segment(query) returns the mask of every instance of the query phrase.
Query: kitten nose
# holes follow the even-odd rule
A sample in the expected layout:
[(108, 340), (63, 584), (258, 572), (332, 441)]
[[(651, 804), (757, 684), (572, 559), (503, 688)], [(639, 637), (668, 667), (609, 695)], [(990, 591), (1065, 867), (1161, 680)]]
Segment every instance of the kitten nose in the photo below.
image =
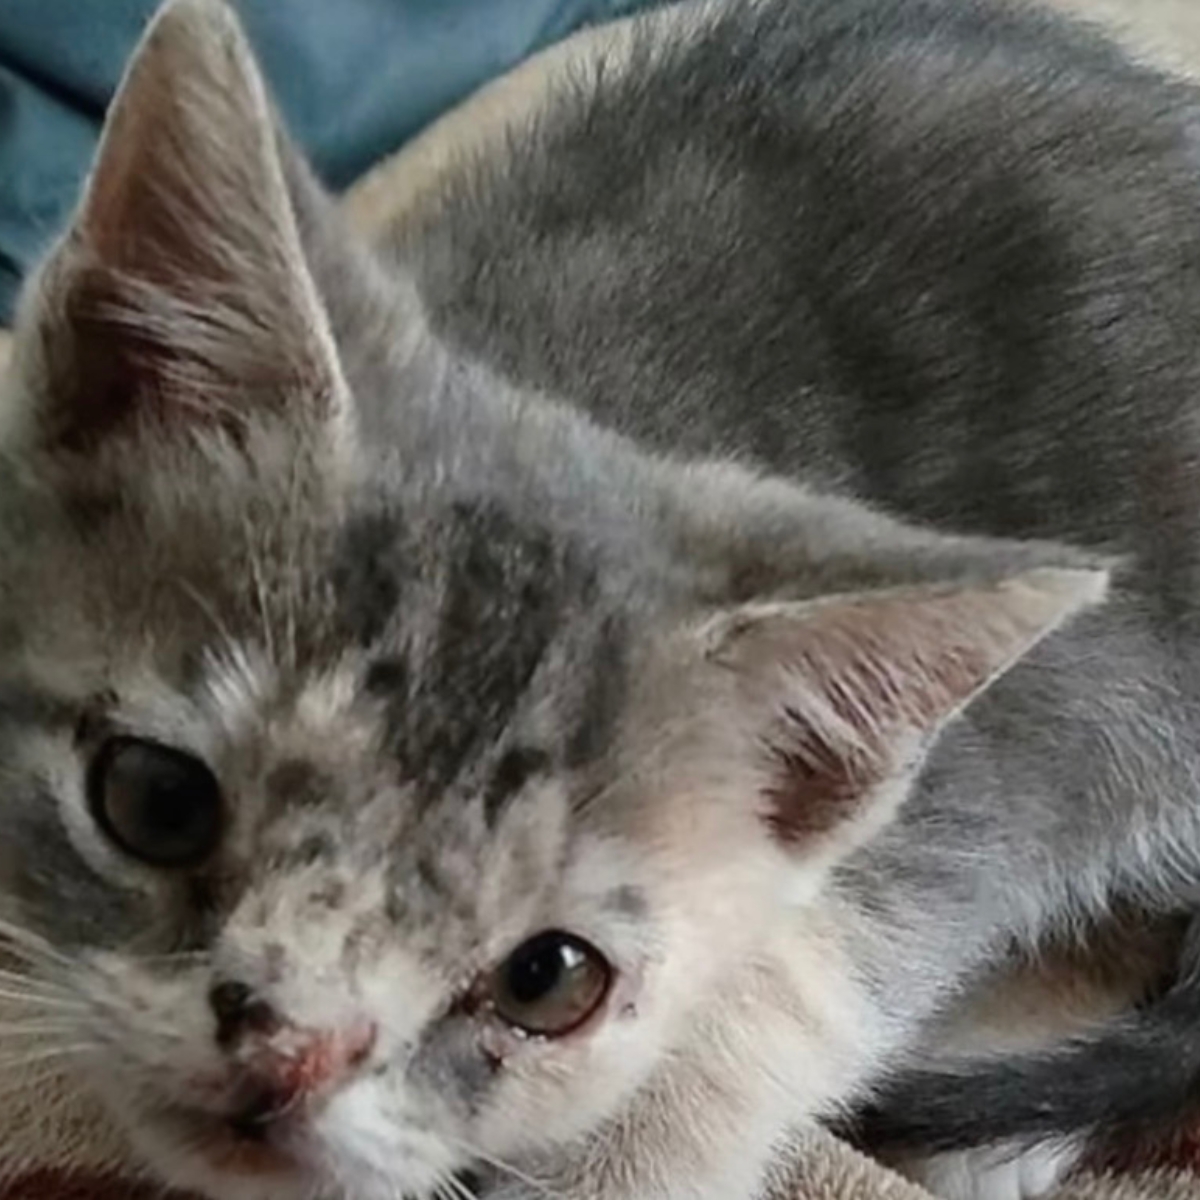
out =
[(278, 1034), (254, 1043), (240, 1066), (237, 1100), (227, 1119), (230, 1130), (242, 1140), (265, 1140), (275, 1125), (337, 1089), (365, 1063), (376, 1043), (377, 1029), (373, 1022), (362, 1020), (336, 1032), (304, 1029), (282, 1024)]
[(268, 1002), (242, 981), (226, 980), (216, 983), (209, 992), (209, 1003), (216, 1019), (216, 1041), (221, 1048), (234, 1054), (237, 1076), (237, 1098), (228, 1119), (231, 1130), (243, 1139), (264, 1139), (270, 1127), (313, 1098), (326, 1094), (351, 1077), (367, 1060), (376, 1043), (377, 1028), (373, 1022), (359, 1019), (336, 1031), (306, 1028), (286, 1019)]
[(270, 1035), (281, 1027), (282, 1021), (271, 1005), (256, 995), (252, 988), (242, 982), (230, 980), (219, 982), (209, 992), (209, 1002), (217, 1023), (216, 1041), (223, 1047), (230, 1047), (248, 1034)]

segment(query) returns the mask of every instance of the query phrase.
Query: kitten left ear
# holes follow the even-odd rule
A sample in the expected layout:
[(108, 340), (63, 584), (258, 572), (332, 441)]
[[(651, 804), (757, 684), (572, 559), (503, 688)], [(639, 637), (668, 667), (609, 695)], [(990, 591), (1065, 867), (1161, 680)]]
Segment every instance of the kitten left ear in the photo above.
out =
[(152, 22), (111, 107), (96, 161), (73, 226), (49, 264), (33, 297), (37, 390), (36, 437), (51, 449), (87, 452), (130, 428), (168, 433), (213, 424), (238, 433), (252, 419), (286, 411), (287, 418), (330, 416), (344, 403), (344, 386), (330, 329), (305, 260), (281, 165), (277, 124), (250, 49), (231, 11), (219, 0), (171, 0)]
[(1108, 575), (1102, 570), (1036, 569), (995, 583), (916, 587), (808, 602), (752, 605), (718, 617), (702, 634), (706, 661), (730, 686), (719, 688), (720, 720), (737, 743), (730, 748), (757, 797), (762, 818), (779, 843), (807, 858), (833, 859), (863, 841), (891, 818), (915, 772), (939, 732), (965, 705), (1074, 612), (1103, 598)]

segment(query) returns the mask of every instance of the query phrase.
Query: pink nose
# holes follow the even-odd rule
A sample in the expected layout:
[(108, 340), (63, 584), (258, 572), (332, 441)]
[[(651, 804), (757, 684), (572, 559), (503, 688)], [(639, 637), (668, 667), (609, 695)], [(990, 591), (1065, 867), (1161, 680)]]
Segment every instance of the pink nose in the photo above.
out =
[(217, 1022), (216, 1039), (237, 1067), (236, 1097), (229, 1125), (241, 1136), (262, 1138), (268, 1127), (306, 1103), (334, 1091), (364, 1065), (375, 1044), (378, 1030), (372, 1021), (358, 1020), (338, 1030), (313, 1029), (292, 1023), (242, 984), (219, 984), (210, 995)]
[(360, 1022), (342, 1031), (334, 1032), (285, 1028), (247, 1048), (239, 1057), (243, 1072), (237, 1088), (237, 1097), (229, 1125), (241, 1136), (256, 1139), (264, 1137), (269, 1127), (311, 1102), (329, 1094), (350, 1079), (368, 1058), (376, 1040), (377, 1030), (372, 1022)]
[(289, 1092), (316, 1093), (338, 1084), (364, 1063), (375, 1043), (376, 1027), (365, 1021), (336, 1032), (286, 1026), (247, 1049), (244, 1060), (248, 1073), (273, 1087)]

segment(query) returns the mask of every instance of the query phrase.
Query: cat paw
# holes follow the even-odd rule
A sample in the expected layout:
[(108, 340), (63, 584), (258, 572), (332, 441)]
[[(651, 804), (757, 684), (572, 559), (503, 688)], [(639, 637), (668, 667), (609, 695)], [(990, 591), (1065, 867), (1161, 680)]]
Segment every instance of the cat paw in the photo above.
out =
[(1032, 1146), (995, 1146), (937, 1155), (903, 1164), (900, 1169), (903, 1174), (923, 1186), (940, 1200), (1039, 1200), (1053, 1190), (1078, 1159), (1078, 1147), (1057, 1142)]

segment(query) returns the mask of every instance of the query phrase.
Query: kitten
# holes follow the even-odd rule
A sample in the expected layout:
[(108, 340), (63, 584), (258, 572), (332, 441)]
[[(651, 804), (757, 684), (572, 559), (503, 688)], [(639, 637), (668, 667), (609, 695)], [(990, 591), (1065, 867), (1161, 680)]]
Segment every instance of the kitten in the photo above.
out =
[(545, 108), (450, 175), (433, 205), (370, 248), (351, 236), (287, 142), (235, 20), (219, 0), (173, 0), (151, 26), (117, 98), (77, 216), (25, 294), (0, 412), (2, 890), (24, 1033), (104, 1102), (163, 1180), (225, 1200), (433, 1197), (473, 1188), (498, 1200), (728, 1200), (752, 1197), (791, 1131), (848, 1108), (905, 1063), (931, 1021), (1014, 940), (1030, 947), (1123, 901), (1169, 910), (1196, 872), (1200, 694), (1193, 515), (1200, 258), (1197, 98), (1057, 20), (965, 0), (806, 0), (665, 8), (637, 23), (624, 52), (561, 78)]

